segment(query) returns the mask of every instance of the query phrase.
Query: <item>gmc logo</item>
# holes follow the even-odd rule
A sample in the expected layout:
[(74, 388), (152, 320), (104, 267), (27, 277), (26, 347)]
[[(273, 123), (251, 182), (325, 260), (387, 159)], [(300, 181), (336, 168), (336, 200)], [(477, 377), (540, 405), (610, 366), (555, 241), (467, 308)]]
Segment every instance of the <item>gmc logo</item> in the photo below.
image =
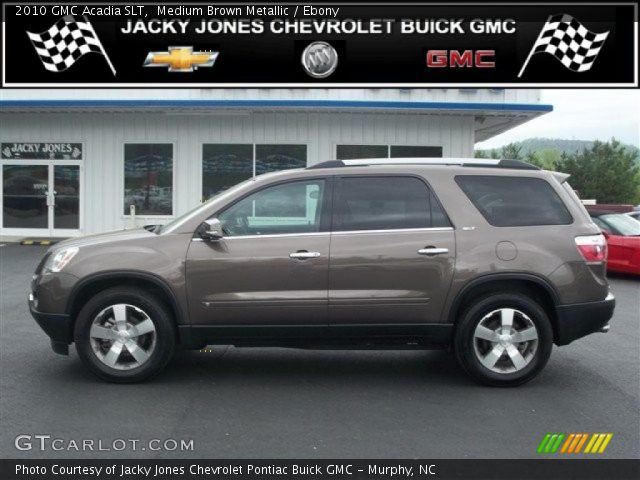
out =
[(429, 68), (457, 68), (461, 67), (468, 68), (494, 68), (495, 64), (494, 60), (495, 50), (466, 50), (462, 51), (456, 50), (428, 50), (426, 54), (426, 66)]

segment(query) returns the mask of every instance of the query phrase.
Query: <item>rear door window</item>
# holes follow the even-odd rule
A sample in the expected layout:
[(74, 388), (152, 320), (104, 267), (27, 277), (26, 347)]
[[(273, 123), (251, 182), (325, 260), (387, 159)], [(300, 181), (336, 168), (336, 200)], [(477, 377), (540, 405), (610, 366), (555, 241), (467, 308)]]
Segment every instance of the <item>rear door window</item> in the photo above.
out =
[(339, 179), (334, 208), (334, 230), (341, 231), (382, 230), (444, 227), (451, 227), (447, 216), (436, 198), (424, 182), (414, 177), (390, 176), (360, 176), (356, 177), (343, 177)]
[(471, 175), (462, 175), (455, 178), (456, 182), (478, 210), (491, 225), (500, 227), (521, 226), (552, 225), (564, 225), (573, 223), (573, 219), (560, 197), (545, 179), (530, 177), (519, 177)]

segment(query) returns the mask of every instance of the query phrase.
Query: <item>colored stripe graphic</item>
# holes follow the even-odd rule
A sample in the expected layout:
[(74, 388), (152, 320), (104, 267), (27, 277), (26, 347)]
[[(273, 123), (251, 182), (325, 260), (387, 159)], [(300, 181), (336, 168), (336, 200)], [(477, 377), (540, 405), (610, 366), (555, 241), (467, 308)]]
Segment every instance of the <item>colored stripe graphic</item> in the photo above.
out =
[(560, 453), (567, 453), (568, 449), (572, 442), (574, 442), (577, 435), (575, 433), (571, 433), (567, 438), (561, 449)]
[[(537, 449), (537, 453), (542, 454), (556, 454), (554, 453), (568, 454), (591, 453), (589, 454), (604, 453), (613, 436), (613, 433), (596, 433), (592, 434), (586, 433), (577, 433), (548, 433), (544, 436)], [(582, 450), (586, 443), (586, 449)]]
[(584, 445), (589, 435), (588, 433), (583, 433), (579, 435), (581, 435), (581, 438), (577, 445), (576, 444), (575, 451), (572, 453), (580, 453), (580, 452)]
[(538, 453), (551, 454), (556, 453), (562, 442), (565, 437), (565, 433), (547, 433), (539, 445), (537, 451)]
[(599, 453), (603, 453), (607, 447), (612, 437), (612, 433), (594, 433), (587, 446), (584, 453), (592, 453), (590, 454)]
[(542, 441), (540, 443), (537, 449), (537, 453), (544, 453), (544, 451), (545, 447), (551, 436), (551, 434), (547, 433), (544, 437)]

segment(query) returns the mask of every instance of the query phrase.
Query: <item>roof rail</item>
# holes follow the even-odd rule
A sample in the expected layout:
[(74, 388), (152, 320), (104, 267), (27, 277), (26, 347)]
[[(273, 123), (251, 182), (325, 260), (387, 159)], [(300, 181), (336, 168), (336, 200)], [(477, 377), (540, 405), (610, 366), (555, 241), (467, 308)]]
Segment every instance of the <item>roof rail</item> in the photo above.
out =
[(307, 169), (336, 168), (342, 167), (363, 166), (388, 165), (450, 165), (472, 167), (487, 167), (530, 170), (541, 170), (536, 166), (522, 161), (514, 160), (483, 159), (469, 158), (396, 158), (390, 159), (363, 159), (341, 160), (334, 160), (322, 162), (309, 167)]

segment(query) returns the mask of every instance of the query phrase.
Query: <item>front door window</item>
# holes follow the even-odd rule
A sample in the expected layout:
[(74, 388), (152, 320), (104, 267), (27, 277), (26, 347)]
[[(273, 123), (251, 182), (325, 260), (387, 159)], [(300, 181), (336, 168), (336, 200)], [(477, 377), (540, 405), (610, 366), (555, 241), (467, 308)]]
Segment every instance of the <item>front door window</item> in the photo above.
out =
[(320, 231), (322, 204), (324, 196), (324, 180), (313, 180), (287, 183), (266, 188), (248, 196), (226, 210), (219, 217), (226, 235), (231, 236), (277, 234), (308, 233)]

